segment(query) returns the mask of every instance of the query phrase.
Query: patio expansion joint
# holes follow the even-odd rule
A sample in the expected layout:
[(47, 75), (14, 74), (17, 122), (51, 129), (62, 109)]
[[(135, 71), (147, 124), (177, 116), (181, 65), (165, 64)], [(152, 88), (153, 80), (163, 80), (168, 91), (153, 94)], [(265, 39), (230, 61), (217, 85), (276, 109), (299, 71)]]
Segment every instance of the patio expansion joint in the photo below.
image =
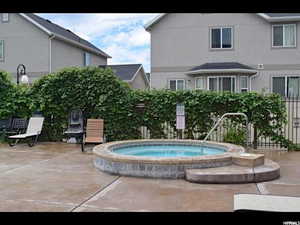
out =
[(85, 200), (83, 201), (79, 204), (70, 210), (70, 212), (74, 212), (77, 209), (84, 205), (85, 203), (99, 195), (101, 195), (101, 193), (106, 193), (109, 189), (110, 191), (110, 186), (111, 188), (114, 184), (118, 183), (117, 182), (121, 177), (122, 176), (118, 176), (118, 177), (108, 184), (101, 189), (97, 191)]

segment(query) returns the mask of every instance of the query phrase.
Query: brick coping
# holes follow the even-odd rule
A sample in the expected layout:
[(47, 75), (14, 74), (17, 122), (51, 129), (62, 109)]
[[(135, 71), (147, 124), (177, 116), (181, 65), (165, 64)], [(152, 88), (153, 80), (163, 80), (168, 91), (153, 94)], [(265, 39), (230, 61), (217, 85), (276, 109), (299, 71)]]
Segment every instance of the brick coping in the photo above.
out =
[[(193, 164), (206, 162), (207, 163), (212, 163), (217, 162), (228, 161), (232, 159), (232, 157), (238, 153), (244, 153), (245, 149), (241, 146), (236, 145), (227, 143), (222, 143), (210, 141), (190, 140), (186, 139), (182, 140), (176, 139), (141, 139), (137, 140), (133, 140), (119, 141), (111, 142), (95, 146), (93, 149), (93, 153), (99, 157), (113, 162), (135, 163), (164, 164), (171, 164), (175, 165), (182, 164)], [(209, 147), (214, 147), (227, 151), (223, 154), (211, 155), (200, 156), (186, 157), (172, 157), (160, 158), (156, 157), (134, 156), (117, 154), (113, 152), (114, 149), (122, 147), (144, 145), (152, 145), (155, 144), (172, 144), (193, 145)]]

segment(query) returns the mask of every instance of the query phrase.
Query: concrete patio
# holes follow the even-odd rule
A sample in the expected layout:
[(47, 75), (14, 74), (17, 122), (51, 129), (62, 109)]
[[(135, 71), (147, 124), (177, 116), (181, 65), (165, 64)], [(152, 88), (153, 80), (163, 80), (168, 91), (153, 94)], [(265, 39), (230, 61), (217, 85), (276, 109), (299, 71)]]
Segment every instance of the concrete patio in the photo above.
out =
[(94, 155), (90, 153), (81, 153), (79, 145), (60, 143), (39, 143), (31, 148), (24, 144), (19, 144), (12, 148), (4, 144), (0, 144), (0, 211), (24, 211), (29, 212), (46, 211), (56, 212), (60, 211), (77, 212), (124, 212), (132, 211), (139, 212), (156, 211), (177, 211), (224, 212), (233, 210), (233, 195), (239, 193), (248, 193), (282, 195), (289, 196), (300, 196), (300, 152), (292, 152), (286, 153), (270, 151), (266, 156), (279, 163), (281, 167), (281, 178), (273, 181), (260, 183), (220, 185), (190, 183), (184, 180), (174, 180), (150, 179), (114, 176), (98, 171), (93, 164)]

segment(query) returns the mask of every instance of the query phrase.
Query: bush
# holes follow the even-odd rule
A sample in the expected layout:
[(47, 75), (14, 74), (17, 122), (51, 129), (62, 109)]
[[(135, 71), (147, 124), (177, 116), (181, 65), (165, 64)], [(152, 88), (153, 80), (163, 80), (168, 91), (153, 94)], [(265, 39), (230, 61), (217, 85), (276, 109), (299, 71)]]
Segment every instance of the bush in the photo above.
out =
[[(229, 112), (243, 112), (248, 116), (249, 120), (256, 128), (259, 136), (271, 137), (280, 144), (291, 145), (283, 136), (277, 135), (286, 121), (285, 109), (284, 104), (280, 96), (276, 94), (265, 95), (251, 92), (245, 93), (216, 92), (195, 90), (174, 91), (168, 90), (150, 90), (146, 91), (130, 89), (126, 83), (117, 78), (110, 68), (105, 69), (93, 67), (86, 67), (82, 68), (72, 67), (44, 76), (34, 83), (32, 87), (16, 86), (9, 80), (9, 75), (4, 72), (0, 72), (0, 96), (3, 100), (0, 104), (0, 117), (4, 118), (12, 115), (21, 117), (29, 116), (35, 111), (41, 111), (45, 117), (42, 139), (52, 141), (63, 139), (63, 132), (67, 126), (69, 112), (73, 109), (78, 108), (82, 109), (86, 118), (103, 118), (105, 122), (105, 132), (108, 141), (132, 139), (141, 138), (139, 128), (144, 125), (150, 130), (151, 138), (166, 138), (162, 124), (168, 122), (172, 128), (176, 129), (176, 103), (184, 103), (186, 114), (186, 122), (185, 137), (195, 139), (193, 133), (198, 132), (202, 140), (214, 123), (213, 119)], [(136, 105), (142, 102), (146, 105), (143, 112), (136, 110)], [(241, 123), (243, 118), (233, 117), (232, 122)]]
[(82, 109), (86, 118), (103, 118), (105, 121), (105, 131), (108, 141), (113, 140), (120, 140), (128, 138), (137, 138), (137, 128), (127, 121), (131, 120), (131, 107), (128, 97), (130, 90), (129, 86), (124, 82), (120, 80), (116, 77), (111, 69), (105, 69), (93, 67), (78, 68), (74, 67), (64, 69), (56, 73), (50, 74), (43, 77), (34, 84), (31, 90), (31, 95), (34, 100), (34, 104), (37, 109), (42, 112), (45, 117), (45, 126), (44, 132), (48, 140), (60, 140), (67, 125), (69, 112), (73, 109), (77, 108)]

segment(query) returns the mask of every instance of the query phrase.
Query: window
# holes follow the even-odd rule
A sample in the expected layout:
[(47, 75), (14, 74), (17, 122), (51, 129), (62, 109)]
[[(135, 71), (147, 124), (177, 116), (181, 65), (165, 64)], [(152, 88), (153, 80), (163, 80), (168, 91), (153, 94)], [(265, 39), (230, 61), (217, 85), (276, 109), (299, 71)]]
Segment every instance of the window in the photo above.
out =
[(281, 25), (273, 25), (273, 36), (272, 34), (273, 40), (273, 44), (272, 42), (273, 47), (295, 47), (296, 45), (296, 24), (283, 24)]
[(2, 13), (2, 22), (8, 22), (9, 20), (9, 14), (7, 13)]
[(169, 80), (169, 89), (172, 90), (184, 90), (185, 88), (185, 80), (179, 79), (175, 79), (177, 80)]
[(246, 76), (241, 76), (240, 79), (240, 88), (241, 92), (247, 92), (248, 90), (248, 77)]
[(212, 28), (211, 31), (211, 48), (214, 49), (231, 49), (233, 44), (232, 43), (232, 28), (228, 27), (224, 28)]
[(0, 40), (0, 61), (3, 61), (4, 59), (4, 40)]
[(280, 94), (281, 96), (285, 96), (285, 77), (273, 77), (272, 88), (273, 86), (273, 92), (276, 93)]
[(199, 78), (196, 78), (196, 84), (195, 89), (197, 89), (204, 90), (205, 88), (205, 78), (203, 77)]
[(280, 77), (274, 77), (272, 78), (272, 82), (273, 92), (276, 93), (280, 94), (281, 96), (290, 98), (291, 97), (300, 97), (300, 76), (284, 76)]
[(287, 77), (287, 85), (288, 97), (299, 97), (299, 93), (300, 85), (299, 86), (300, 77)]
[(235, 77), (208, 77), (208, 84), (209, 90), (214, 91), (226, 91), (235, 92)]
[(91, 63), (91, 58), (89, 53), (85, 52), (84, 55), (84, 66), (89, 66)]

